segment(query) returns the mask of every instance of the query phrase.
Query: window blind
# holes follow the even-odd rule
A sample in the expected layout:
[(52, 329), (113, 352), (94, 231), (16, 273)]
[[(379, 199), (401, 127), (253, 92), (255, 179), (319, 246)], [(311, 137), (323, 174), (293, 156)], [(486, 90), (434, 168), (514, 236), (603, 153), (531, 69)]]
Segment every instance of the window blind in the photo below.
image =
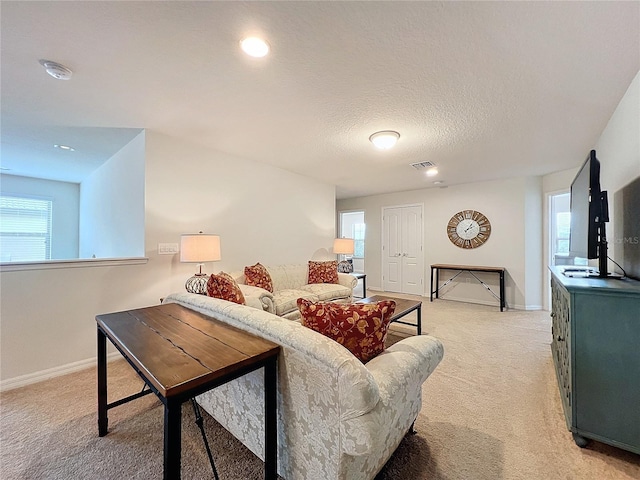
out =
[(19, 261), (35, 261), (50, 260), (51, 254), (52, 200), (13, 196), (0, 196), (0, 261), (4, 262)]

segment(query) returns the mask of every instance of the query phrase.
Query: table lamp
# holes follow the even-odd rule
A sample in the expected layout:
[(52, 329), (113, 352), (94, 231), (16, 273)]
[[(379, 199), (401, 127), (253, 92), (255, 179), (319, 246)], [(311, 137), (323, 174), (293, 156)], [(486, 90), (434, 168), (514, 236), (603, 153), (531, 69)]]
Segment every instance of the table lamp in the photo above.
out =
[[(333, 251), (335, 254), (350, 255), (354, 254), (354, 239), (346, 238), (338, 238), (334, 240)], [(342, 273), (351, 273), (353, 270), (353, 264), (345, 259), (338, 263), (338, 271)]]
[(185, 284), (186, 290), (191, 293), (206, 294), (207, 290), (208, 275), (202, 272), (202, 264), (205, 262), (221, 260), (220, 239), (219, 235), (207, 234), (200, 232), (196, 234), (185, 234), (181, 235), (181, 246), (180, 261), (184, 263), (199, 263), (199, 271), (193, 276), (188, 279)]

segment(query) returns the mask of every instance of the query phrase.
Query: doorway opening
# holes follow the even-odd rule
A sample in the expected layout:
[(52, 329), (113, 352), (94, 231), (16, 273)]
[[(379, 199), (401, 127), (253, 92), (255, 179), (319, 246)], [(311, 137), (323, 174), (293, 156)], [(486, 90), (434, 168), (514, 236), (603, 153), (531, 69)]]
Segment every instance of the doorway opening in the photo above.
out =
[[(365, 274), (365, 240), (366, 234), (365, 211), (351, 211), (349, 212), (339, 212), (339, 238), (350, 238), (354, 239), (354, 253), (351, 255), (341, 255), (340, 260), (346, 260), (352, 263), (353, 267), (353, 273)], [(358, 282), (358, 284), (354, 289), (354, 297), (364, 297), (364, 282)]]
[(341, 259), (353, 262), (353, 273), (365, 273), (365, 244), (366, 228), (364, 211), (354, 211), (350, 212), (339, 212), (340, 221), (339, 238), (349, 238), (354, 239), (354, 253), (351, 255), (346, 255)]

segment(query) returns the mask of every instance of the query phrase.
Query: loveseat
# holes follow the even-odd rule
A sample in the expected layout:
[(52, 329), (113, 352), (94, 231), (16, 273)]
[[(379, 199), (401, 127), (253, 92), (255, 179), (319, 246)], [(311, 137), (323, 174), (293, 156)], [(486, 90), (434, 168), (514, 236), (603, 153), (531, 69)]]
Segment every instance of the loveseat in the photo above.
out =
[(260, 305), (263, 310), (288, 319), (298, 320), (300, 316), (296, 303), (298, 298), (304, 298), (311, 301), (329, 301), (349, 303), (353, 300), (353, 290), (357, 284), (357, 280), (353, 275), (342, 273), (337, 273), (338, 283), (308, 283), (309, 273), (309, 268), (307, 264), (294, 264), (290, 265), (265, 266), (271, 278), (273, 286), (273, 292), (246, 284), (244, 272), (234, 272), (230, 274), (239, 286), (245, 298), (247, 305), (254, 306)]
[[(277, 343), (282, 347), (278, 362), (277, 422), (278, 440), (278, 474), (288, 480), (372, 480), (386, 463), (416, 418), (422, 406), (422, 385), (443, 358), (443, 345), (434, 337), (423, 335), (410, 337), (397, 342), (364, 365), (340, 344), (298, 323), (255, 308), (197, 294), (175, 293), (166, 297), (163, 303), (176, 303)], [(257, 370), (197, 397), (198, 404), (260, 458), (264, 460), (264, 410), (263, 371)]]

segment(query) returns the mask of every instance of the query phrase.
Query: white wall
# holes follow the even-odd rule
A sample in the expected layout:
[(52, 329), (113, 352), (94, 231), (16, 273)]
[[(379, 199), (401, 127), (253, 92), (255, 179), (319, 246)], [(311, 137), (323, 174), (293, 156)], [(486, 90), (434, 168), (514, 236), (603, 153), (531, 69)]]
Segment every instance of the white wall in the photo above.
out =
[[(430, 265), (436, 263), (490, 266), (502, 266), (507, 269), (506, 282), (506, 301), (510, 308), (539, 308), (541, 301), (539, 294), (541, 287), (541, 274), (539, 269), (526, 271), (525, 262), (540, 262), (541, 250), (526, 253), (525, 230), (525, 218), (532, 217), (526, 230), (540, 240), (541, 234), (540, 214), (526, 211), (536, 204), (540, 210), (542, 202), (539, 190), (535, 192), (535, 187), (541, 180), (533, 178), (517, 178), (506, 180), (474, 183), (443, 188), (433, 188), (390, 194), (339, 200), (336, 205), (339, 211), (361, 209), (365, 211), (366, 225), (366, 244), (365, 248), (367, 283), (372, 289), (382, 289), (381, 249), (382, 231), (382, 207), (412, 204), (424, 204), (424, 244), (425, 258), (424, 295), (429, 296)], [(491, 238), (482, 246), (472, 250), (461, 249), (450, 242), (446, 233), (446, 226), (451, 216), (464, 209), (478, 210), (488, 217), (492, 226)], [(443, 292), (445, 298), (497, 305), (497, 300), (471, 277), (462, 275)], [(496, 274), (479, 274), (480, 278), (488, 284), (497, 295), (499, 291), (499, 282)]]
[(56, 181), (26, 177), (3, 174), (0, 178), (2, 194), (7, 195), (15, 194), (22, 195), (30, 195), (38, 197), (46, 197), (53, 200), (52, 217), (52, 234), (51, 259), (63, 260), (77, 258), (79, 249), (78, 235), (79, 227), (78, 213), (79, 209), (79, 185), (74, 183)]
[(195, 265), (179, 263), (179, 255), (157, 255), (157, 242), (179, 242), (180, 234), (199, 230), (221, 234), (223, 260), (206, 266), (207, 272), (236, 270), (258, 261), (268, 264), (305, 262), (331, 248), (335, 234), (335, 187), (273, 167), (242, 160), (194, 144), (184, 143), (165, 135), (146, 130), (145, 255), (150, 258), (146, 265), (113, 266), (8, 272), (0, 272), (0, 380), (5, 388), (28, 381), (43, 371), (47, 372), (75, 363), (90, 364), (96, 356), (95, 315), (157, 304), (161, 298), (174, 291), (184, 291), (184, 281), (195, 272)]
[[(594, 148), (601, 163), (601, 188), (609, 192), (610, 222), (607, 226), (607, 235), (609, 242), (609, 257), (616, 259), (616, 243), (613, 239), (615, 213), (613, 199), (616, 191), (620, 189), (640, 176), (640, 71), (631, 83), (597, 142), (595, 146), (585, 146), (584, 158), (577, 159), (577, 164), (575, 168), (544, 176), (542, 186), (545, 197), (545, 205), (543, 222), (545, 226), (545, 239), (548, 239), (548, 194), (564, 191), (569, 191), (571, 183), (590, 149)], [(547, 261), (549, 257), (548, 242), (544, 242), (544, 261), (543, 265), (545, 292), (549, 289), (549, 274), (547, 270)], [(548, 292), (544, 297), (544, 307), (549, 309)], [(614, 267), (610, 261), (608, 270), (612, 271)]]
[(144, 200), (145, 132), (143, 131), (83, 181), (80, 186), (80, 231), (79, 258), (103, 258), (136, 257), (144, 256)]
[(524, 242), (525, 296), (527, 309), (542, 309), (543, 305), (542, 291), (543, 293), (542, 275), (535, 274), (543, 257), (543, 247), (544, 241), (542, 224), (543, 220), (543, 212), (542, 177), (526, 177), (525, 182), (524, 209)]
[[(615, 217), (614, 193), (640, 176), (640, 71), (632, 82), (608, 123), (596, 145), (597, 156), (601, 163), (601, 188), (608, 191), (611, 224), (607, 224), (607, 236), (609, 243), (609, 257), (616, 258), (614, 235), (614, 226), (613, 221)], [(609, 271), (614, 266), (610, 262)]]

